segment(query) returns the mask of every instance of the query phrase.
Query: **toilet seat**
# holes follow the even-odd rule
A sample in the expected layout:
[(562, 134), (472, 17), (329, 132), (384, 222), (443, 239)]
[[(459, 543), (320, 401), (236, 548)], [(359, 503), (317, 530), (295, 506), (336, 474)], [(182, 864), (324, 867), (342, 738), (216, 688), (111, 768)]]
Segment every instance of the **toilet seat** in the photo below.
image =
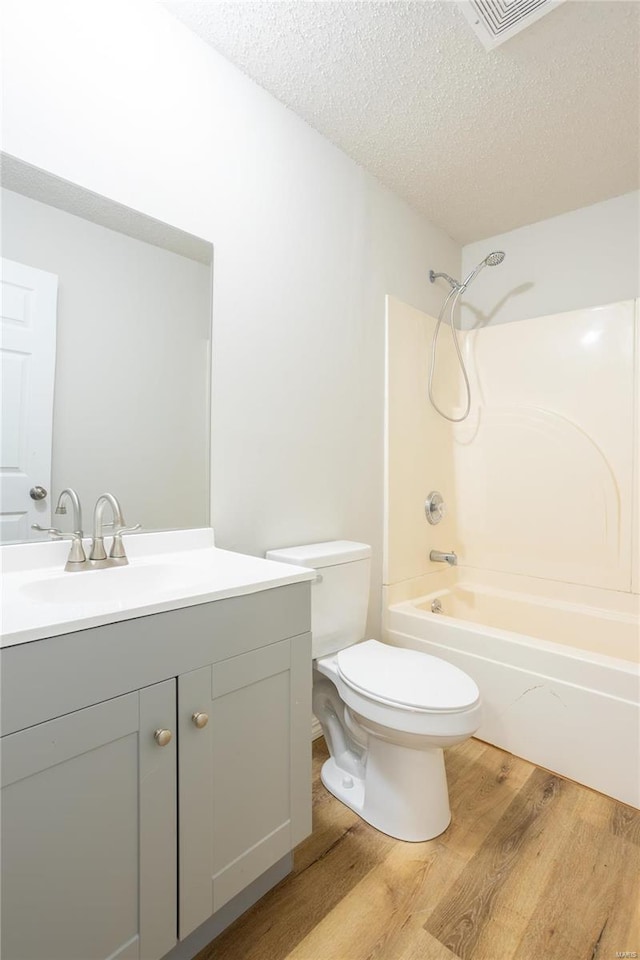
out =
[(480, 703), (480, 694), (475, 682), (461, 670), (444, 660), (418, 651), (390, 646), (375, 640), (368, 640), (342, 650), (337, 654), (336, 661), (338, 675), (345, 685), (370, 700), (401, 710), (433, 714), (456, 713), (472, 709)]

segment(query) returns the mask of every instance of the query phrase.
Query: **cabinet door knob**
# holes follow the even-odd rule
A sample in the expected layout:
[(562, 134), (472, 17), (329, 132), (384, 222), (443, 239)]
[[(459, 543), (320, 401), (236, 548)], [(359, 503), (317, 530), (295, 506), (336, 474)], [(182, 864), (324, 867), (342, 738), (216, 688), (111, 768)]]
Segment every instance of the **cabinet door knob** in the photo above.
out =
[(157, 729), (154, 733), (154, 737), (159, 746), (165, 746), (169, 744), (172, 738), (172, 734), (170, 730), (166, 729)]
[(207, 725), (209, 718), (207, 714), (202, 712), (195, 712), (192, 716), (192, 721), (197, 728), (200, 729), (204, 728)]

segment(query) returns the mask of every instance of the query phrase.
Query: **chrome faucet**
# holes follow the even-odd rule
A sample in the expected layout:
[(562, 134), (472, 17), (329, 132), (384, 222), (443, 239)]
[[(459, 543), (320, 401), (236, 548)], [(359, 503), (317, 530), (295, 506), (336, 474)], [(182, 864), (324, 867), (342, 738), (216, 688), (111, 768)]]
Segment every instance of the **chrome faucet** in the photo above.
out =
[(89, 567), (83, 546), (82, 511), (79, 496), (73, 488), (66, 488), (60, 493), (55, 511), (56, 515), (64, 515), (67, 511), (64, 501), (67, 497), (71, 502), (73, 510), (73, 525), (74, 529), (72, 533), (64, 533), (56, 528), (43, 528), (37, 524), (32, 524), (32, 529), (47, 533), (54, 539), (71, 539), (71, 546), (65, 568), (69, 573), (87, 569)]
[[(95, 505), (93, 517), (93, 539), (89, 558), (94, 568), (100, 568), (119, 565), (127, 565), (128, 561), (122, 539), (123, 534), (135, 531), (140, 528), (140, 523), (127, 528), (123, 516), (122, 509), (119, 502), (115, 496), (109, 493), (104, 493), (98, 497)], [(104, 530), (105, 526), (113, 526), (113, 541), (108, 558), (104, 546)], [(105, 524), (103, 520), (104, 511), (107, 504), (111, 507), (113, 516), (113, 524)]]
[(83, 537), (82, 522), (82, 511), (79, 497), (76, 491), (72, 488), (66, 488), (60, 493), (55, 510), (56, 515), (65, 515), (67, 511), (64, 501), (67, 497), (71, 502), (73, 510), (73, 522), (74, 532)]
[(458, 559), (456, 554), (454, 551), (448, 552), (443, 552), (436, 550), (432, 550), (429, 555), (429, 560), (436, 562), (445, 562), (452, 566), (457, 565)]

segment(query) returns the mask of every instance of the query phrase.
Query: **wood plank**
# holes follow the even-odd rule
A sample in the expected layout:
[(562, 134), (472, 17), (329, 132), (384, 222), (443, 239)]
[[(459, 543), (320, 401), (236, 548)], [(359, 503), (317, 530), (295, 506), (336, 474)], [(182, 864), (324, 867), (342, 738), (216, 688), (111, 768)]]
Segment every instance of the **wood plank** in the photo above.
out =
[(543, 827), (520, 854), (512, 868), (507, 882), (498, 890), (473, 951), (474, 960), (495, 960), (496, 955), (516, 956), (523, 934), (540, 899), (547, 887), (549, 877), (560, 859), (568, 854), (566, 848), (570, 841), (567, 825), (576, 820), (581, 788), (569, 781), (563, 781), (561, 794), (558, 798), (554, 816), (547, 818)]
[[(326, 918), (325, 926), (332, 931), (327, 937), (339, 957), (385, 957), (405, 948), (406, 930), (404, 926), (407, 917), (419, 918), (424, 924), (433, 908), (434, 901), (443, 896), (461, 872), (481, 841), (511, 802), (534, 768), (527, 764), (521, 765), (510, 755), (476, 742), (463, 753), (467, 759), (457, 777), (451, 794), (452, 824), (443, 835), (428, 843), (409, 844), (396, 842), (383, 864), (369, 874), (349, 896), (344, 915), (341, 907)], [(393, 910), (385, 909), (383, 894), (389, 886), (394, 891)], [(358, 898), (369, 903), (369, 910), (363, 915), (356, 904)], [(323, 957), (318, 940), (314, 939), (312, 952)], [(438, 953), (450, 953), (444, 945), (438, 944)], [(432, 949), (437, 941), (430, 935), (421, 941), (429, 940)]]
[(445, 752), (453, 818), (445, 834), (424, 844), (408, 844), (383, 836), (327, 792), (320, 782), (320, 769), (328, 754), (322, 739), (313, 748), (313, 833), (296, 851), (294, 872), (199, 955), (198, 960), (522, 960), (573, 960), (604, 960), (619, 951), (637, 950), (640, 943), (635, 895), (638, 888), (637, 814), (626, 806), (474, 739)]
[(545, 960), (576, 959), (615, 956), (616, 951), (637, 950), (640, 943), (640, 931), (637, 925), (637, 898), (640, 876), (640, 850), (634, 845), (621, 840), (607, 831), (599, 831), (579, 817), (572, 825), (566, 822), (567, 838), (560, 857), (549, 875), (546, 887), (538, 899), (535, 911), (525, 930), (516, 954), (524, 960), (536, 960), (543, 956)]
[(424, 929), (422, 915), (408, 916), (396, 935), (373, 951), (367, 960), (459, 960), (454, 954)]
[(580, 793), (580, 814), (581, 818), (599, 830), (609, 832), (619, 838), (636, 845), (640, 847), (640, 811), (586, 787), (578, 786)]
[(361, 821), (356, 813), (335, 799), (323, 785), (320, 778), (322, 765), (329, 756), (329, 752), (323, 737), (313, 741), (312, 760), (312, 817), (313, 825), (311, 835), (294, 850), (294, 866), (293, 875), (301, 872), (324, 855), (341, 840), (343, 836)]
[[(466, 857), (470, 850), (475, 851), (483, 840), (490, 832), (535, 770), (534, 766), (506, 752), (475, 741), (477, 747), (465, 760), (458, 776), (449, 785), (452, 823), (439, 840)], [(457, 748), (454, 756), (447, 760), (447, 770), (457, 758)], [(444, 754), (454, 754), (453, 750)]]
[(609, 865), (610, 869), (615, 870), (618, 875), (617, 890), (617, 898), (597, 942), (597, 949), (592, 952), (592, 960), (604, 960), (621, 952), (640, 954), (640, 866), (636, 847), (629, 857), (626, 848), (620, 848), (618, 854)]
[(452, 749), (445, 751), (445, 766), (450, 793), (457, 782), (459, 777), (468, 772), (470, 765), (481, 761), (482, 757), (488, 755), (494, 748), (474, 738), (473, 737)]
[(624, 804), (611, 801), (613, 807), (610, 825), (612, 831), (614, 835), (640, 846), (640, 811)]
[(527, 846), (543, 826), (556, 805), (562, 786), (560, 778), (535, 770), (471, 860), (468, 866), (425, 924), (424, 928), (463, 960), (470, 960), (483, 929), (490, 915), (499, 891), (506, 882), (519, 857), (525, 854)]
[(340, 901), (288, 956), (288, 960), (334, 960), (339, 957), (355, 960), (370, 960), (389, 956), (390, 941), (400, 933), (408, 917), (412, 917), (422, 901), (434, 865), (446, 852), (434, 841), (412, 844), (396, 841), (383, 861)]
[(197, 956), (199, 960), (215, 960), (222, 957), (227, 960), (282, 960), (323, 918), (380, 861), (395, 842), (357, 818), (355, 822), (317, 859), (296, 875), (293, 882), (289, 879), (278, 886)]

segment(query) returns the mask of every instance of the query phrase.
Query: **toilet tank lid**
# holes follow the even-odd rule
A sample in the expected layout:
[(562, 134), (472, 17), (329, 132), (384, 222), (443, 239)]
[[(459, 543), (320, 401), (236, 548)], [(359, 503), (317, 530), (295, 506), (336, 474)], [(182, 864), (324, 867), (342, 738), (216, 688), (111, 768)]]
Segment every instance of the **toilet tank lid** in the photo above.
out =
[(316, 568), (331, 566), (371, 558), (371, 548), (368, 544), (344, 540), (338, 540), (270, 550), (266, 554), (267, 559), (294, 564), (305, 567)]

